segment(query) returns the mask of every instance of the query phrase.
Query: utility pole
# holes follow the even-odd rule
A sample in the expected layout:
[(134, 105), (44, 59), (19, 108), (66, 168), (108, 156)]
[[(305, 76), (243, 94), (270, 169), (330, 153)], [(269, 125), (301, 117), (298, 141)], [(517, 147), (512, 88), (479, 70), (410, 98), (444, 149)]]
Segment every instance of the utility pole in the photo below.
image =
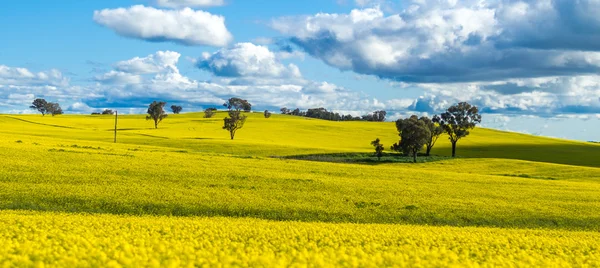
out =
[(117, 141), (117, 129), (118, 115), (118, 111), (115, 111), (115, 120), (114, 135), (114, 143), (118, 142)]

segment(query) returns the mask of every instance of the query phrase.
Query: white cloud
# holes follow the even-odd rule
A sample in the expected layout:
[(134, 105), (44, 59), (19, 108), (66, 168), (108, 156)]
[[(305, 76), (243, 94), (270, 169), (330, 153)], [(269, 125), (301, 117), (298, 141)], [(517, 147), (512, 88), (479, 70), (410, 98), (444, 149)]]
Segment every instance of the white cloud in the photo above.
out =
[(66, 111), (78, 113), (89, 113), (96, 109), (90, 107), (86, 104), (81, 102), (76, 102), (67, 107)]
[(135, 38), (150, 41), (157, 41), (161, 42), (168, 41), (186, 45), (196, 45), (225, 46), (232, 41), (233, 37), (226, 27), (224, 17), (199, 10), (197, 11), (187, 8), (179, 10), (163, 10), (139, 5), (128, 8), (106, 9), (98, 11), (94, 11), (94, 21), (97, 23), (113, 30), (118, 34), (127, 37)]
[(179, 59), (181, 54), (176, 52), (170, 51), (158, 51), (156, 53), (143, 58), (137, 57), (125, 61), (121, 61), (115, 64), (115, 69), (118, 71), (130, 73), (135, 74), (148, 74), (160, 72), (166, 68), (175, 66)]
[(27, 106), (35, 99), (35, 95), (33, 94), (24, 94), (12, 93), (14, 94), (9, 94), (6, 100), (5, 104), (8, 105), (17, 105), (26, 107)]
[(194, 7), (208, 7), (221, 6), (225, 5), (225, 1), (223, 0), (156, 0), (156, 4), (159, 6), (170, 8), (174, 8), (179, 9), (177, 8)]
[(279, 59), (285, 60), (288, 59), (297, 59), (304, 60), (306, 55), (304, 52), (300, 51), (294, 51), (290, 52), (286, 51), (278, 51), (280, 52), (276, 52), (276, 57)]
[(0, 65), (0, 86), (3, 85), (39, 86), (41, 85), (64, 86), (69, 85), (69, 79), (63, 76), (61, 72), (55, 69), (35, 73), (26, 68), (12, 67)]
[(142, 79), (143, 78), (139, 75), (123, 72), (113, 70), (107, 73), (95, 77), (95, 80), (106, 84), (137, 84), (141, 83)]
[(225, 48), (218, 51), (211, 55), (206, 54), (197, 62), (197, 66), (202, 69), (207, 70), (218, 76), (227, 77), (257, 77), (280, 78), (297, 78), (302, 76), (297, 66), (293, 64), (285, 65), (278, 61), (275, 53), (271, 52), (267, 47), (255, 45), (251, 43), (239, 43), (230, 48)]
[(80, 86), (74, 86), (69, 84), (69, 78), (64, 76), (61, 72), (55, 69), (39, 72), (34, 72), (28, 69), (24, 68), (11, 67), (0, 65), (0, 111), (14, 113), (30, 113), (33, 111), (28, 109), (32, 101), (36, 98), (44, 98), (49, 101), (57, 101), (63, 104), (67, 103), (75, 99), (94, 96), (93, 90), (89, 88), (84, 88)]
[(600, 72), (600, 33), (600, 22), (591, 11), (600, 9), (600, 1), (584, 0), (571, 3), (566, 1), (549, 1), (525, 2), (505, 0), (471, 0), (459, 1), (413, 0), (405, 3), (405, 9), (396, 14), (387, 15), (378, 7), (353, 10), (346, 14), (320, 13), (308, 16), (284, 17), (273, 20), (271, 26), (283, 34), (290, 36), (290, 41), (302, 48), (309, 54), (336, 68), (372, 75), (396, 81), (423, 83), (436, 83), (482, 81), (537, 77), (582, 75)]
[(434, 84), (418, 84), (412, 85), (425, 91), (425, 95), (420, 98), (412, 105), (412, 109), (419, 111), (438, 112), (457, 102), (466, 101), (479, 106), (482, 111), (486, 113), (525, 114), (551, 117), (557, 114), (594, 114), (600, 112), (600, 76), (596, 75), (589, 76), (557, 77), (507, 80), (507, 81)]

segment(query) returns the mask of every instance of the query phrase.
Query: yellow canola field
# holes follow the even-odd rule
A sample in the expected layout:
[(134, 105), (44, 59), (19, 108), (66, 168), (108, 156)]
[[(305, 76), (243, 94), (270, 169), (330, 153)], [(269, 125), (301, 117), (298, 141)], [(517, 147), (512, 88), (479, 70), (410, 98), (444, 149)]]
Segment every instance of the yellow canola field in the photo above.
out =
[[(145, 120), (145, 115), (127, 115), (119, 117), (118, 141), (122, 144), (159, 146), (203, 153), (217, 153), (250, 156), (281, 156), (346, 152), (370, 152), (374, 150), (369, 142), (380, 137), (388, 153), (391, 145), (399, 140), (398, 133), (393, 122), (337, 122), (282, 115), (274, 115), (266, 120), (261, 113), (248, 113), (249, 118), (243, 129), (238, 131), (234, 141), (229, 140), (229, 135), (222, 127), (225, 114), (220, 112), (214, 118), (204, 119), (202, 113), (191, 113), (176, 115), (171, 115), (161, 122), (158, 129), (154, 129), (153, 122)], [(458, 157), (479, 158), (499, 158), (595, 167), (600, 167), (600, 145), (591, 143), (571, 141), (480, 128), (473, 130), (471, 135), (459, 141), (457, 151)], [(72, 141), (113, 142), (114, 116), (67, 115), (54, 117), (37, 115), (0, 115), (0, 134), (66, 139)], [(435, 155), (447, 156), (451, 153), (450, 144), (446, 136), (441, 136), (432, 152)]]
[[(79, 116), (0, 115), (0, 267), (104, 267), (237, 266), (268, 267), (312, 266), (413, 267), (600, 267), (600, 145), (538, 137), (479, 128), (459, 143), (458, 159), (441, 158), (427, 163), (338, 163), (303, 161), (270, 156), (371, 152), (370, 141), (379, 136), (387, 147), (398, 139), (393, 122), (333, 122), (278, 115), (266, 120), (259, 114), (251, 114), (246, 125), (232, 142), (221, 128), (223, 113), (212, 119), (203, 119), (198, 113), (170, 116), (156, 129), (140, 115), (120, 117), (118, 143), (113, 145), (113, 117)], [(444, 156), (449, 153), (448, 141), (442, 136), (432, 154)]]
[(410, 267), (445, 267), (449, 266), (474, 267), (566, 267), (600, 267), (600, 232), (499, 229), (494, 228), (413, 226), (403, 225), (304, 223), (294, 222), (276, 222), (244, 218), (209, 218), (197, 217), (181, 218), (171, 217), (95, 215), (2, 211), (0, 215), (0, 264), (4, 266), (36, 267), (53, 266), (70, 267), (83, 266), (108, 267), (243, 266), (266, 267), (345, 266), (380, 267), (387, 266)]

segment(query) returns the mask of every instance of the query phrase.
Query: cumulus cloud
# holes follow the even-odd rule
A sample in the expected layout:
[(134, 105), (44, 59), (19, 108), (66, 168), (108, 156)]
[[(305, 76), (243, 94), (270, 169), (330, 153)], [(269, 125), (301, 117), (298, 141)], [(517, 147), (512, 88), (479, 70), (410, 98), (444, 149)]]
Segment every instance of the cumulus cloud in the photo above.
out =
[(273, 20), (272, 27), (282, 33), (289, 36), (291, 41), (313, 56), (336, 68), (398, 81), (421, 83), (440, 83), (482, 81), (495, 81), (513, 78), (527, 78), (551, 76), (569, 76), (596, 73), (600, 71), (600, 33), (600, 21), (593, 11), (600, 9), (600, 2), (592, 0), (572, 1), (561, 0), (557, 1), (468, 0), (461, 1), (408, 0), (406, 8), (398, 14), (387, 15), (378, 7), (352, 10), (349, 14), (337, 14), (321, 13), (314, 15), (298, 17), (284, 17)]
[(225, 1), (223, 0), (156, 0), (156, 4), (159, 6), (170, 8), (174, 8), (197, 7), (206, 7), (221, 6), (225, 5)]
[(433, 113), (437, 113), (458, 102), (466, 101), (478, 106), (482, 112), (490, 114), (503, 114), (534, 115), (546, 117), (552, 117), (558, 114), (591, 114), (600, 112), (600, 76), (595, 75), (587, 76), (563, 77), (554, 77), (542, 79), (520, 79), (492, 82), (454, 83), (431, 83), (412, 85), (424, 89), (425, 95), (419, 98), (410, 106), (410, 110)]
[(180, 44), (193, 46), (197, 45), (220, 46), (226, 46), (233, 38), (225, 24), (225, 18), (221, 16), (212, 14), (208, 12), (186, 8), (178, 10), (163, 10), (141, 5), (137, 5), (129, 8), (105, 9), (94, 12), (94, 22), (111, 29), (122, 36), (156, 42), (172, 42)]
[(32, 111), (27, 108), (35, 98), (45, 98), (49, 101), (58, 101), (62, 104), (69, 102), (75, 99), (94, 96), (93, 90), (75, 85), (70, 85), (70, 79), (57, 70), (53, 69), (39, 72), (32, 71), (26, 68), (12, 67), (0, 65), (0, 111), (14, 113), (27, 113)]
[(43, 85), (58, 86), (65, 86), (69, 84), (69, 79), (63, 76), (61, 72), (55, 69), (35, 73), (26, 68), (12, 67), (0, 65), (0, 85), (25, 86), (39, 86)]
[(76, 102), (67, 107), (66, 111), (70, 112), (79, 113), (89, 113), (96, 109), (90, 107), (86, 104), (81, 102)]
[(243, 97), (262, 109), (277, 110), (284, 106), (304, 109), (322, 107), (340, 112), (348, 112), (357, 115), (373, 111), (386, 105), (369, 97), (331, 83), (320, 81), (314, 81), (303, 78), (295, 65), (283, 65), (274, 53), (266, 47), (246, 43), (236, 45), (228, 49), (222, 49), (204, 56), (197, 62), (206, 66), (215, 75), (208, 81), (199, 81), (189, 77), (179, 71), (177, 64), (180, 57), (179, 53), (159, 51), (146, 57), (137, 57), (114, 64), (114, 70), (95, 78), (99, 83), (92, 88), (95, 95), (77, 99), (69, 111), (76, 112), (107, 107), (123, 109), (128, 108), (140, 109), (153, 100), (159, 99), (182, 105), (190, 110), (202, 107), (220, 105), (225, 99), (235, 96)]
[(106, 84), (137, 84), (141, 83), (142, 79), (142, 77), (138, 75), (125, 72), (115, 71), (113, 70), (109, 72), (102, 75), (95, 76), (95, 80)]
[(285, 65), (278, 61), (276, 54), (272, 52), (265, 46), (255, 45), (251, 43), (239, 43), (230, 48), (225, 48), (218, 51), (211, 55), (206, 53), (202, 59), (198, 60), (197, 65), (200, 69), (209, 71), (218, 76), (227, 77), (258, 77), (281, 78), (292, 78), (301, 76), (299, 68), (293, 64)]
[(137, 74), (145, 74), (158, 73), (166, 68), (175, 66), (179, 59), (181, 54), (176, 52), (170, 51), (158, 51), (156, 53), (143, 58), (137, 57), (125, 61), (121, 61), (115, 64), (115, 70), (123, 72)]

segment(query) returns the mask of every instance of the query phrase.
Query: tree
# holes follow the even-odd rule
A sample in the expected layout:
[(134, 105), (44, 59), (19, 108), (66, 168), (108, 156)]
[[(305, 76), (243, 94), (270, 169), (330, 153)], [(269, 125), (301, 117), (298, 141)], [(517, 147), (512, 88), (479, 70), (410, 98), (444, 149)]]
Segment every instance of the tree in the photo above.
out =
[(379, 162), (383, 154), (384, 149), (384, 145), (380, 143), (380, 139), (378, 138), (370, 143), (372, 144), (371, 145), (375, 147), (375, 152), (378, 159)]
[(241, 115), (241, 111), (233, 110), (229, 110), (228, 113), (229, 117), (224, 118), (224, 124), (223, 129), (229, 131), (231, 140), (233, 140), (237, 130), (241, 129), (244, 125), (247, 118), (248, 117), (242, 114)]
[(272, 113), (267, 110), (265, 110), (264, 113), (264, 117), (266, 118), (270, 118), (271, 114)]
[(178, 114), (183, 110), (182, 106), (174, 105), (173, 105), (170, 107), (173, 113), (174, 114)]
[(471, 130), (479, 123), (481, 123), (481, 116), (478, 112), (478, 108), (466, 102), (462, 102), (451, 107), (445, 112), (438, 117), (434, 117), (434, 121), (439, 124), (448, 135), (452, 145), (452, 157), (455, 157), (456, 153), (456, 144), (460, 139), (469, 135)]
[(114, 113), (114, 111), (110, 109), (107, 109), (103, 110), (101, 114), (104, 115), (113, 115)]
[(421, 121), (423, 121), (429, 130), (431, 134), (428, 139), (427, 143), (425, 144), (426, 148), (426, 156), (430, 156), (430, 153), (432, 149), (436, 143), (439, 138), (440, 135), (444, 133), (444, 130), (439, 124), (435, 123), (439, 121), (437, 114), (433, 118), (433, 120), (425, 116), (424, 116), (418, 119)]
[(223, 105), (228, 108), (228, 113), (229, 117), (224, 118), (224, 124), (223, 129), (229, 131), (231, 140), (233, 140), (237, 130), (241, 129), (244, 125), (248, 116), (242, 115), (242, 110), (247, 112), (251, 110), (251, 105), (248, 101), (237, 98), (231, 98)]
[(368, 121), (381, 122), (385, 121), (386, 116), (387, 112), (382, 110), (380, 111), (376, 111), (370, 114), (364, 115), (360, 118), (364, 121)]
[(376, 111), (372, 114), (374, 115), (374, 120), (378, 122), (384, 122), (386, 118), (387, 112), (382, 110), (378, 111)]
[(227, 102), (223, 104), (223, 106), (227, 107), (228, 110), (234, 110), (239, 111), (243, 110), (245, 112), (250, 112), (251, 110), (251, 104), (246, 100), (245, 100), (238, 98), (230, 98)]
[(33, 101), (31, 106), (28, 108), (34, 109), (41, 113), (44, 117), (47, 112), (46, 107), (47, 109), (47, 101), (44, 99), (42, 99), (38, 98)]
[(206, 110), (205, 108), (204, 114), (204, 118), (212, 118), (216, 113), (217, 109), (215, 108), (207, 108)]
[(289, 114), (291, 112), (288, 108), (284, 107), (280, 109), (281, 114)]
[(58, 103), (52, 103), (52, 102), (46, 104), (46, 113), (50, 114), (53, 116), (63, 114), (63, 110), (62, 109)]
[(392, 146), (392, 150), (401, 151), (406, 155), (412, 156), (415, 163), (417, 162), (417, 156), (418, 152), (422, 150), (423, 146), (427, 143), (431, 135), (431, 133), (426, 125), (423, 121), (419, 120), (417, 116), (415, 114), (409, 118), (405, 119), (400, 119), (396, 121), (396, 125), (399, 132), (401, 138), (399, 143)]
[(162, 120), (168, 116), (164, 110), (164, 106), (166, 105), (166, 102), (160, 102), (154, 101), (154, 102), (150, 104), (148, 109), (147, 111), (148, 117), (147, 115), (146, 120), (150, 120), (151, 119), (154, 121), (155, 129), (157, 129), (159, 124)]

